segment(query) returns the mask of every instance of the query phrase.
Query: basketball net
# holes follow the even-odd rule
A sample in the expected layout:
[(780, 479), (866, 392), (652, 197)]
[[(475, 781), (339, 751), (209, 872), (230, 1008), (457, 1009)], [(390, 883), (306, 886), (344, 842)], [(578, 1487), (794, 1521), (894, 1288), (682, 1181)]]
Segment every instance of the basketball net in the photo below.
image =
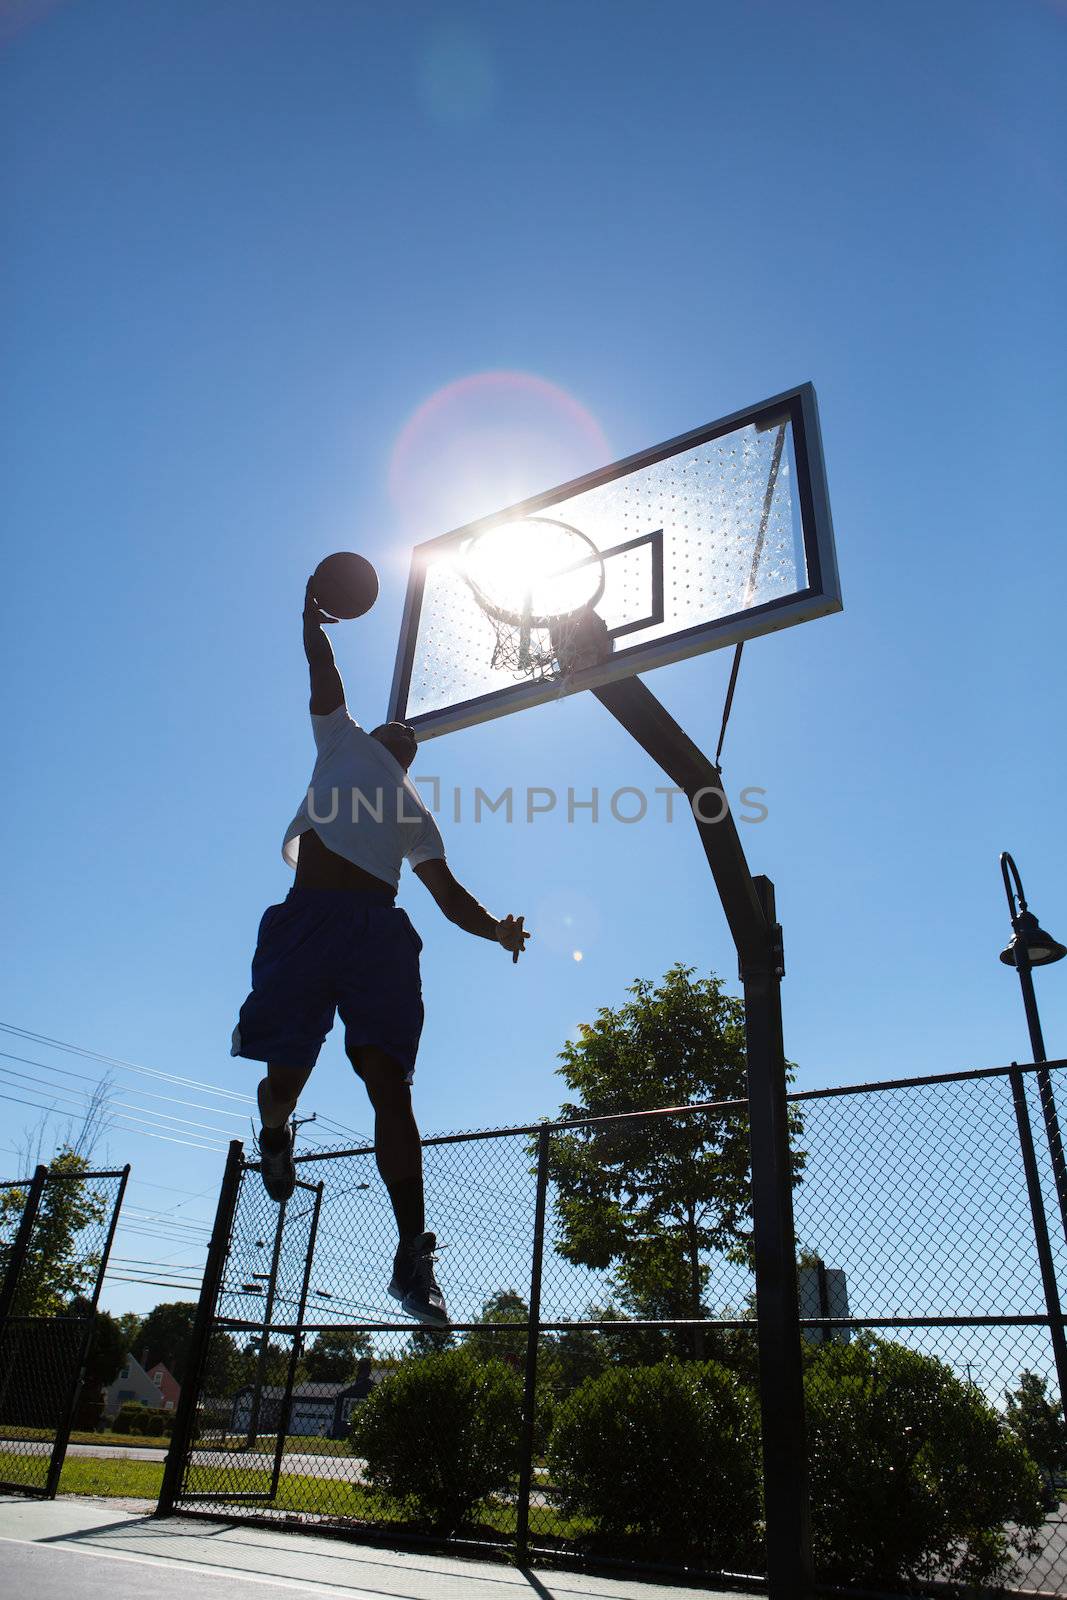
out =
[(572, 674), (608, 659), (612, 652), (612, 643), (606, 623), (589, 607), (533, 623), (527, 620), (514, 621), (486, 613), (496, 635), (491, 662), (492, 669), (506, 671), (519, 680), (538, 682), (565, 680)]

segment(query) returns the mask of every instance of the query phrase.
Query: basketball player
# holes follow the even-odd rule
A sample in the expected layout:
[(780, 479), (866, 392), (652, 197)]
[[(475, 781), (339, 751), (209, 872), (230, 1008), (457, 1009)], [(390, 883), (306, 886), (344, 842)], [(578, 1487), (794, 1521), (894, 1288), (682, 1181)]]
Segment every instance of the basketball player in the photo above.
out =
[(441, 834), (407, 774), (417, 749), (412, 728), (391, 722), (366, 733), (348, 713), (344, 689), (323, 624), (335, 621), (318, 607), (309, 579), (302, 619), (311, 684), (310, 713), (317, 754), (308, 794), (284, 836), (283, 857), (297, 872), (285, 902), (268, 908), (262, 919), (252, 966), (252, 991), (241, 1007), (231, 1053), (268, 1064), (258, 1088), (260, 1172), (268, 1195), (280, 1203), (294, 1190), (293, 1135), (288, 1124), (337, 1010), (345, 1027), (345, 1050), (375, 1109), (375, 1157), (395, 1214), (400, 1239), (388, 1291), (411, 1317), (428, 1324), (448, 1325), (447, 1309), (433, 1270), (436, 1236), (425, 1229), (421, 1144), (411, 1105), (411, 1086), (423, 1017), (419, 964), (420, 940), (406, 913), (395, 905), (401, 862), (406, 859), (448, 919), (470, 934), (498, 943), (517, 961), (528, 937), (521, 916), (497, 920), (456, 880), (447, 865)]

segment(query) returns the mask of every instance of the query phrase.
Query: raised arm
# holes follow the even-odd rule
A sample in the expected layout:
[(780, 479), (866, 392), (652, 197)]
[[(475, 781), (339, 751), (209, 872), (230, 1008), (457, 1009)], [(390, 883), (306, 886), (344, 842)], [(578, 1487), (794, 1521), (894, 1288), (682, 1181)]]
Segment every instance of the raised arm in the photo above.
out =
[(523, 917), (508, 916), (502, 920), (496, 920), (455, 877), (444, 860), (434, 859), (415, 866), (414, 871), (432, 895), (446, 918), (468, 933), (497, 942), (512, 954), (513, 962), (517, 961), (530, 935), (523, 927)]
[(311, 692), (310, 711), (312, 715), (321, 716), (327, 715), (345, 702), (344, 684), (335, 663), (331, 642), (323, 630), (323, 624), (331, 624), (337, 620), (329, 617), (316, 602), (311, 587), (313, 579), (308, 578), (303, 615), (303, 635), (305, 652), (309, 663)]

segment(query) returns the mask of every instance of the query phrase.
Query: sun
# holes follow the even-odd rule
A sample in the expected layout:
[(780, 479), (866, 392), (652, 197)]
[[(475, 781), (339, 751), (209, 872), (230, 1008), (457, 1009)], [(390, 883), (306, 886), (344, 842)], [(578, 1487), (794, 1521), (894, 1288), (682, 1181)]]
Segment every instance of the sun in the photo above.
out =
[(533, 620), (564, 616), (596, 603), (603, 589), (603, 564), (592, 541), (571, 525), (546, 517), (531, 517), (500, 524), (473, 538), (463, 554), (463, 572), (486, 608), (501, 618)]

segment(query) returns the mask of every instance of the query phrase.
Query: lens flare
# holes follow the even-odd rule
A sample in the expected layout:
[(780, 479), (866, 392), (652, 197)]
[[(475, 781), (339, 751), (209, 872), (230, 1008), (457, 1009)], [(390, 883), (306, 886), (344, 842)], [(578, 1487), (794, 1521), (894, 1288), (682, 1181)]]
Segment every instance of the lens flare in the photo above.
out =
[(476, 373), (449, 383), (424, 400), (411, 415), (396, 439), (389, 466), (389, 493), (405, 534), (419, 541), (512, 505), (527, 496), (609, 462), (613, 453), (597, 420), (566, 390), (534, 374), (505, 370)]

